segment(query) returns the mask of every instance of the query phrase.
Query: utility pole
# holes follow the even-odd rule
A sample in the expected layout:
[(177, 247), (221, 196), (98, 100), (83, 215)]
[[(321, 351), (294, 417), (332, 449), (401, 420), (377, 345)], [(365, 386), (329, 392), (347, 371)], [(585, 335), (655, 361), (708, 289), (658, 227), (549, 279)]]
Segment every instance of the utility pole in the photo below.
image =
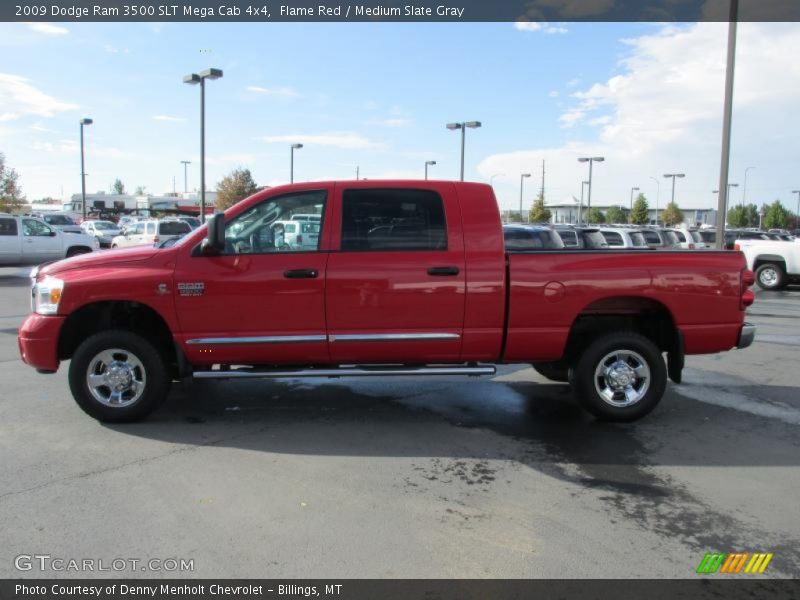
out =
[(730, 149), (734, 79), (738, 12), (738, 0), (730, 0), (730, 9), (728, 35), (724, 109), (721, 160), (719, 182), (719, 189), (717, 221), (716, 246), (718, 250), (724, 249), (724, 245), (728, 188)]
[(541, 196), (543, 201), (544, 201), (545, 193), (545, 161), (543, 158), (542, 165), (542, 177)]

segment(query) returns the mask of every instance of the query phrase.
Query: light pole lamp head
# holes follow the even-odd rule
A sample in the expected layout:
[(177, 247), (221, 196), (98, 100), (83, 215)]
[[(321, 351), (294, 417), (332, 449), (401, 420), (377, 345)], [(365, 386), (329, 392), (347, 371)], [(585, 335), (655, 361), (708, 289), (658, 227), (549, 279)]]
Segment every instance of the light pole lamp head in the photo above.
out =
[(795, 193), (800, 194), (800, 190), (793, 190), (792, 193)]
[(739, 187), (739, 184), (737, 183), (730, 183), (729, 182), (728, 187)]
[(638, 187), (634, 187), (630, 190), (633, 192), (634, 191), (640, 191), (640, 188)]
[(462, 128), (462, 124), (460, 123), (450, 123), (446, 125), (446, 128), (450, 130), (458, 130)]
[(520, 175), (523, 178), (527, 178), (531, 177), (531, 174), (529, 173), (524, 173)]
[(426, 161), (425, 165), (436, 165), (437, 163), (437, 162), (433, 160)]
[(203, 79), (212, 79), (212, 80), (221, 78), (223, 75), (222, 69), (212, 68), (202, 70), (199, 75)]
[(303, 144), (301, 143), (294, 143), (296, 144), (292, 144), (291, 147), (293, 149), (299, 149), (303, 148)]
[(91, 125), (93, 122), (94, 121), (90, 118), (82, 118), (80, 122), (81, 125)]
[(587, 157), (581, 157), (577, 159), (577, 161), (582, 163), (589, 162), (591, 159)]
[(478, 128), (482, 126), (482, 123), (479, 121), (471, 121), (465, 123), (465, 126), (471, 128)]
[(201, 82), (201, 77), (197, 74), (192, 73), (194, 74), (190, 74), (183, 77), (183, 82), (187, 84), (193, 85), (198, 84)]
[(594, 157), (589, 160), (592, 160), (596, 162), (604, 162), (606, 158), (602, 157)]

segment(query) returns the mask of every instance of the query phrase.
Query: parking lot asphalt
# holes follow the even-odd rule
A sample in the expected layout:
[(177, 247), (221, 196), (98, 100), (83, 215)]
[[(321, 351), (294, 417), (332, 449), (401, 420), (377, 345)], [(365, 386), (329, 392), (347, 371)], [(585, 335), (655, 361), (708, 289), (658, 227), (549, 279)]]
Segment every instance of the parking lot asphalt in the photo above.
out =
[(202, 381), (174, 385), (168, 402), (148, 422), (105, 426), (87, 417), (70, 398), (64, 364), (56, 375), (39, 375), (19, 360), (15, 332), (29, 309), (27, 270), (0, 269), (0, 532), (0, 577), (108, 577), (110, 573), (17, 571), (13, 563), (19, 554), (43, 554), (68, 559), (193, 559), (193, 572), (124, 571), (115, 575), (130, 577), (306, 577), (371, 578), (692, 577), (706, 552), (773, 552), (765, 577), (800, 577), (800, 394), (800, 288), (758, 295), (747, 319), (760, 327), (754, 345), (748, 349), (704, 357), (688, 357), (684, 385), (672, 385), (657, 410), (640, 422), (624, 425), (597, 423), (577, 407), (564, 385), (549, 383), (524, 365), (503, 367), (493, 379), (430, 378), (330, 382), (276, 381)]

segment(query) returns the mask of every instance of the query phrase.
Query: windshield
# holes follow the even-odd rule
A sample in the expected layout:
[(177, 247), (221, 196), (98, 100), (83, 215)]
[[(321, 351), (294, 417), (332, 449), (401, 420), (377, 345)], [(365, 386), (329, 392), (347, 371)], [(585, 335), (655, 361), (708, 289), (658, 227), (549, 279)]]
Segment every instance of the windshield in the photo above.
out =
[(714, 243), (716, 240), (716, 235), (714, 231), (703, 230), (699, 232), (700, 237), (704, 243)]
[(105, 231), (112, 230), (116, 230), (118, 229), (117, 225), (109, 221), (95, 221), (94, 224), (95, 229)]
[(48, 215), (44, 217), (45, 222), (54, 225), (74, 225), (74, 223), (69, 217), (62, 215)]

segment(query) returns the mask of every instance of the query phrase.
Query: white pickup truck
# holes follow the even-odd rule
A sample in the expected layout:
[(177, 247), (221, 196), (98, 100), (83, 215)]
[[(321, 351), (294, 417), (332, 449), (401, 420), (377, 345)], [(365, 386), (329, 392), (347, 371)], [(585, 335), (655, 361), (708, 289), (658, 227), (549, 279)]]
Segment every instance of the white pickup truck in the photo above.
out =
[(18, 216), (0, 212), (0, 266), (17, 266), (34, 265), (94, 251), (100, 247), (96, 237), (80, 233), (65, 233), (38, 218), (27, 216)]
[(800, 280), (800, 243), (788, 241), (758, 240), (736, 240), (734, 249), (743, 251), (746, 259), (748, 268), (754, 271), (756, 276), (756, 282), (761, 289), (768, 290), (779, 290), (794, 280)]

